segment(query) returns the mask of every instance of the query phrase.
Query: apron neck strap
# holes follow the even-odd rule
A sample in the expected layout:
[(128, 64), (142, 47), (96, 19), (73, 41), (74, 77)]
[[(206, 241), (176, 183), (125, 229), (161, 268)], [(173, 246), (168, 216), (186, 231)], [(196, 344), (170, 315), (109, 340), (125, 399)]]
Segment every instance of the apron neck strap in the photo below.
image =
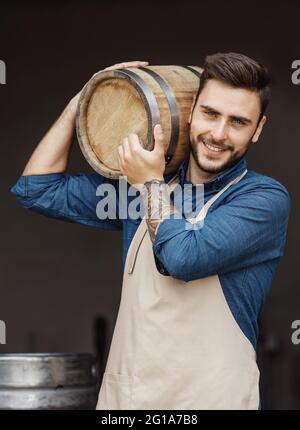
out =
[(207, 202), (202, 208), (196, 218), (188, 219), (191, 223), (195, 223), (200, 221), (204, 219), (210, 207), (228, 188), (237, 183), (246, 175), (247, 171), (247, 169), (245, 169), (243, 173), (230, 182), (216, 194), (210, 199)]

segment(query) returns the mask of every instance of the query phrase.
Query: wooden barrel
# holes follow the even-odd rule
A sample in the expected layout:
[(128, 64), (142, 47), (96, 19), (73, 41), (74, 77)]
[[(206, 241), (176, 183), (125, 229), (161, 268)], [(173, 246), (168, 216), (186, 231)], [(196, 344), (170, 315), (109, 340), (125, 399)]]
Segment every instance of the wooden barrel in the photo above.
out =
[(161, 124), (166, 137), (165, 149), (166, 175), (176, 171), (181, 161), (189, 155), (189, 132), (188, 121), (193, 95), (197, 92), (202, 69), (196, 66), (163, 65), (102, 71), (91, 78), (85, 86), (79, 100), (76, 118), (76, 130), (80, 147), (85, 157), (94, 170), (109, 178), (117, 178), (121, 175), (118, 162), (118, 146), (123, 138), (134, 132), (139, 136), (142, 145), (145, 149), (152, 150), (154, 144), (153, 133), (154, 127), (157, 123)]
[(97, 368), (93, 354), (79, 353), (39, 353), (35, 354), (0, 354), (0, 410), (15, 409), (35, 410), (46, 409), (95, 409), (98, 395), (98, 383)]

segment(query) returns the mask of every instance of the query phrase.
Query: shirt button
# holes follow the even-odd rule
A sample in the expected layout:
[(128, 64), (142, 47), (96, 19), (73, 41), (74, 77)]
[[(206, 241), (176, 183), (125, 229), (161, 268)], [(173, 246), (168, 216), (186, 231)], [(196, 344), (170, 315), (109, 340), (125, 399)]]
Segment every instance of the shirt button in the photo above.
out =
[(160, 270), (160, 274), (161, 272), (162, 274), (166, 272), (165, 271), (164, 268), (161, 268)]

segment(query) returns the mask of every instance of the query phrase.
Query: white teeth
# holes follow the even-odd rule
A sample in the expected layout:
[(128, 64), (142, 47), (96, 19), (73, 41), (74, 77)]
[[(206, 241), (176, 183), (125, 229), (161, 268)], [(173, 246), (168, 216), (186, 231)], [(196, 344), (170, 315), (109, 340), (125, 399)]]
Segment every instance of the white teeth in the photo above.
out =
[(218, 148), (217, 148), (206, 143), (203, 144), (211, 150), (212, 150), (216, 152), (220, 152), (225, 150)]

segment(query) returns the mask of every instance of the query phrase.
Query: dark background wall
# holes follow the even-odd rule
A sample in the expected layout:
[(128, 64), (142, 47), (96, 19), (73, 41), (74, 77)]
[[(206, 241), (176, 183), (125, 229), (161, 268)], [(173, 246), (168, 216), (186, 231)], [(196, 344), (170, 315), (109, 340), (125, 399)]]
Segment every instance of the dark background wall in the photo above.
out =
[[(5, 61), (7, 66), (7, 84), (0, 86), (1, 197), (0, 319), (5, 321), (7, 328), (7, 345), (0, 345), (0, 353), (15, 352), (94, 351), (95, 345), (93, 326), (97, 318), (107, 320), (106, 340), (104, 354), (106, 358), (119, 305), (122, 276), (121, 270), (122, 244), (120, 233), (103, 231), (42, 217), (19, 207), (7, 189), (16, 182), (34, 148), (69, 100), (97, 70), (122, 61), (145, 60), (153, 64), (173, 64), (202, 65), (204, 57), (209, 53), (230, 51), (241, 52), (265, 64), (271, 71), (274, 83), (272, 100), (267, 122), (260, 141), (247, 155), (249, 168), (276, 178), (287, 187), (292, 197), (293, 206), (285, 255), (280, 264), (261, 319), (261, 332), (259, 355), (262, 373), (261, 384), (264, 408), (300, 408), (300, 347), (291, 343), (291, 322), (300, 318), (299, 265), (299, 253), (298, 249), (300, 217), (298, 194), (300, 142), (300, 85), (293, 85), (291, 79), (291, 62), (300, 58), (299, 37), (300, 2), (263, 2), (259, 1), (193, 2), (185, 0), (158, 2), (111, 1), (93, 2), (14, 2), (1, 5), (0, 18), (0, 59)], [(75, 138), (68, 173), (91, 172)], [(105, 330), (101, 334), (103, 342)]]

